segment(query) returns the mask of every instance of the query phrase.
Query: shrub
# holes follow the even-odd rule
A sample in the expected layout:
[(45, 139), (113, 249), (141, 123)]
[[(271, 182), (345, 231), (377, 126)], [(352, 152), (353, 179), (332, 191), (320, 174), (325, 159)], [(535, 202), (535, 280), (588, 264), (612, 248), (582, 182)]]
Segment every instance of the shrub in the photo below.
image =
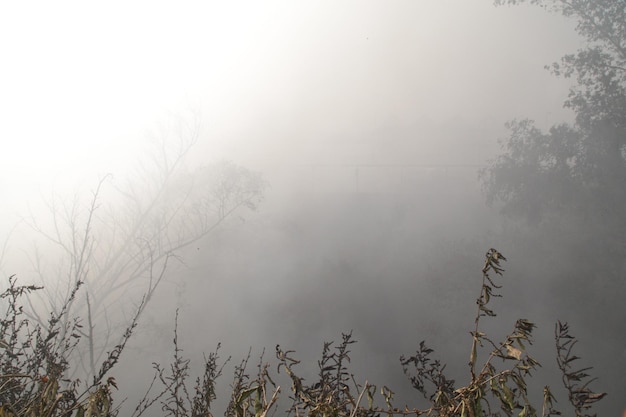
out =
[(110, 353), (103, 363), (99, 374), (92, 382), (81, 384), (81, 380), (68, 378), (70, 367), (68, 358), (79, 342), (81, 337), (80, 331), (81, 325), (78, 319), (69, 321), (61, 320), (66, 308), (73, 300), (81, 284), (80, 281), (74, 288), (66, 304), (58, 315), (50, 314), (47, 327), (36, 324), (27, 316), (21, 303), (21, 298), (28, 294), (41, 289), (41, 287), (17, 285), (15, 276), (10, 276), (8, 287), (0, 296), (6, 309), (4, 315), (0, 320), (0, 416), (107, 416), (113, 412), (112, 407), (111, 389), (116, 388), (115, 378), (103, 379), (115, 364), (133, 328), (129, 328), (127, 337)]
[[(504, 271), (501, 263), (507, 259), (495, 249), (490, 249), (486, 255), (471, 342), (468, 383), (459, 387), (445, 375), (445, 364), (431, 357), (433, 351), (422, 340), (415, 354), (399, 359), (412, 386), (429, 401), (430, 407), (423, 409), (393, 406), (394, 391), (385, 386), (379, 387), (366, 381), (360, 385), (349, 369), (351, 345), (355, 343), (351, 333), (343, 334), (340, 344), (324, 343), (316, 380), (309, 384), (297, 372), (298, 361), (292, 351), (276, 346), (277, 374), (285, 373), (291, 385), (287, 415), (319, 417), (419, 416), (423, 414), (445, 417), (476, 417), (489, 416), (548, 417), (562, 414), (554, 407), (555, 399), (549, 387), (544, 387), (541, 411), (531, 403), (528, 394), (528, 384), (533, 372), (540, 364), (529, 355), (528, 347), (533, 344), (532, 334), (535, 324), (525, 319), (516, 320), (511, 332), (500, 342), (494, 341), (481, 330), (481, 319), (496, 316), (490, 305), (492, 297), (502, 297), (498, 292), (501, 286), (492, 274), (501, 276)], [(93, 381), (87, 382), (69, 378), (68, 356), (81, 340), (80, 320), (59, 320), (60, 315), (50, 315), (47, 328), (31, 323), (21, 304), (22, 297), (41, 288), (33, 286), (18, 286), (13, 275), (7, 289), (0, 297), (6, 306), (6, 312), (0, 322), (0, 416), (115, 416), (120, 411), (113, 406), (112, 390), (117, 388), (115, 379), (107, 375), (116, 364), (136, 324), (135, 319), (124, 333), (120, 342), (106, 357)], [(219, 364), (219, 347), (205, 359), (202, 375), (196, 378), (194, 386), (190, 386), (190, 361), (184, 358), (177, 339), (177, 319), (174, 330), (174, 353), (172, 363), (167, 367), (154, 363), (154, 378), (132, 415), (137, 417), (160, 405), (163, 416), (213, 416), (212, 407), (217, 396), (216, 382), (230, 358)], [(270, 365), (261, 355), (255, 375), (247, 372), (250, 354), (235, 367), (230, 398), (225, 414), (229, 417), (263, 417), (276, 412), (281, 389), (270, 375)], [(590, 368), (573, 368), (579, 358), (572, 352), (577, 340), (569, 333), (569, 324), (557, 322), (555, 328), (556, 358), (568, 396), (577, 417), (589, 417), (591, 406), (607, 394), (594, 392), (588, 387), (593, 380), (587, 373)], [(80, 287), (80, 281), (71, 293), (70, 304)]]

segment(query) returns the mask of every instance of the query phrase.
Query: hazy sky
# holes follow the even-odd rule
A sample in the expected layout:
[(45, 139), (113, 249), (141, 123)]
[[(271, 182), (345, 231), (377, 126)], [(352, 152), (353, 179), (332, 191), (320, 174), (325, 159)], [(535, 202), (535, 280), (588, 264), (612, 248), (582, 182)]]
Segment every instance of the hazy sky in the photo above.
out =
[[(2, 189), (70, 178), (96, 178), (100, 173), (121, 171), (141, 156), (145, 129), (168, 112), (187, 106), (201, 109), (208, 132), (199, 147), (201, 155), (244, 159), (261, 156), (266, 162), (325, 163), (338, 148), (350, 155), (359, 139), (374, 131), (425, 124), (466, 123), (499, 128), (509, 118), (529, 116), (543, 122), (557, 116), (567, 88), (541, 68), (576, 45), (570, 25), (536, 8), (494, 8), (489, 0), (422, 0), (418, 1), (218, 2), (110, 2), (99, 4), (79, 2), (13, 2), (0, 5), (0, 53), (3, 62), (0, 72), (0, 123)], [(353, 142), (342, 146), (342, 138)], [(337, 147), (333, 151), (318, 145)]]

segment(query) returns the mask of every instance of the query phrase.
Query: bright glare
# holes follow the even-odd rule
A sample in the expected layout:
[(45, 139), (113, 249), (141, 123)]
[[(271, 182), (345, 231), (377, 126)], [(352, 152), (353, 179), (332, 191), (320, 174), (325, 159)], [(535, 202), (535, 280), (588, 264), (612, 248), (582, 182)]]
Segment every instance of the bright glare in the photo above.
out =
[[(209, 2), (185, 6), (179, 3), (166, 5), (155, 2), (128, 2), (115, 6), (110, 3), (62, 2), (15, 3), (10, 6), (3, 5), (0, 20), (0, 54), (3, 58), (0, 81), (1, 96), (0, 100), (2, 152), (0, 158), (3, 188), (30, 187), (44, 187), (56, 182), (93, 176), (92, 182), (100, 175), (125, 169), (140, 153), (145, 129), (164, 113), (187, 101), (195, 101), (194, 92), (219, 69), (219, 63), (228, 59), (228, 54), (246, 34), (228, 35), (228, 15), (236, 12), (236, 8), (226, 10)], [(239, 16), (245, 20), (248, 12)]]
[[(389, 162), (356, 160), (361, 155), (377, 155), (367, 149), (355, 153), (354, 144), (338, 143), (337, 138), (358, 138), (395, 126), (414, 126), (425, 121), (466, 120), (496, 127), (521, 114), (535, 117), (536, 102), (530, 88), (543, 92), (545, 83), (557, 84), (541, 67), (556, 54), (549, 50), (553, 37), (540, 38), (547, 51), (544, 56), (535, 51), (536, 39), (522, 44), (527, 34), (519, 30), (505, 33), (520, 15), (494, 9), (488, 2), (429, 1), (396, 3), (358, 2), (334, 3), (262, 1), (114, 2), (4, 2), (0, 8), (0, 118), (0, 190), (7, 201), (54, 187), (74, 187), (77, 183), (94, 185), (105, 173), (125, 175), (146, 150), (145, 131), (163, 115), (196, 105), (208, 130), (195, 155), (201, 158), (260, 158), (266, 163)], [(522, 60), (524, 47), (532, 47), (535, 61)], [(526, 76), (513, 83), (511, 71), (519, 71)], [(556, 103), (561, 102), (564, 89), (560, 88)]]

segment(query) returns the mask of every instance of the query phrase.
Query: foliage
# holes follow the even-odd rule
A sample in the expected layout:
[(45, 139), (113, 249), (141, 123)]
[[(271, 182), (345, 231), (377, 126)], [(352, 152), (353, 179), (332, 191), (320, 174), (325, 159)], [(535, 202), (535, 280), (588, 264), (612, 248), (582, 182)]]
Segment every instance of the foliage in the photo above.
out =
[(626, 2), (610, 0), (572, 0), (568, 1), (546, 0), (496, 0), (495, 5), (531, 3), (577, 20), (577, 31), (588, 43), (575, 54), (567, 54), (561, 60), (547, 67), (555, 76), (572, 77), (577, 79), (564, 106), (573, 110), (576, 116), (575, 123), (555, 125), (545, 134), (529, 120), (518, 120), (507, 123), (512, 135), (501, 143), (503, 153), (480, 173), (489, 202), (502, 202), (504, 212), (529, 219), (536, 223), (557, 213), (585, 219), (601, 216), (606, 230), (623, 235), (626, 224), (619, 208), (626, 200)]
[[(416, 354), (408, 358), (400, 358), (405, 372), (409, 377), (413, 386), (431, 401), (431, 407), (427, 412), (442, 416), (498, 416), (502, 413), (511, 417), (515, 412), (519, 417), (536, 416), (537, 412), (529, 400), (527, 379), (540, 364), (528, 354), (527, 346), (532, 344), (532, 331), (536, 326), (528, 320), (520, 319), (516, 321), (513, 331), (499, 343), (494, 342), (479, 327), (481, 317), (495, 317), (496, 313), (488, 306), (492, 298), (501, 296), (497, 291), (502, 287), (489, 275), (490, 271), (502, 276), (503, 269), (500, 262), (507, 259), (493, 248), (487, 252), (483, 273), (483, 279), (480, 296), (476, 301), (477, 307), (470, 354), (470, 382), (465, 386), (455, 390), (453, 381), (444, 376), (445, 367), (437, 360), (431, 360), (430, 355), (433, 351), (422, 342)], [(478, 367), (480, 348), (487, 346), (492, 348), (482, 366)], [(409, 369), (409, 365), (413, 365), (415, 372), (414, 376)], [(428, 391), (426, 381), (432, 386), (432, 391)], [(497, 358), (502, 361), (501, 367), (496, 362)], [(549, 393), (544, 402), (553, 397)]]
[[(0, 322), (0, 416), (108, 416), (115, 412), (112, 406), (112, 390), (117, 388), (115, 379), (107, 376), (110, 369), (116, 365), (125, 343), (131, 335), (133, 326), (128, 328), (124, 338), (107, 356), (103, 362), (100, 373), (90, 382), (82, 383), (77, 379), (72, 380), (68, 378), (70, 364), (69, 357), (81, 340), (81, 325), (79, 319), (65, 321), (52, 312), (45, 327), (37, 323), (33, 324), (25, 315), (21, 298), (42, 288), (34, 286), (18, 286), (15, 277), (11, 275), (8, 287), (0, 296), (6, 310)], [(76, 291), (72, 291), (72, 297), (76, 296)], [(70, 297), (68, 304), (73, 301)]]
[[(176, 321), (174, 336), (174, 359), (167, 370), (159, 364), (154, 364), (155, 375), (146, 393), (133, 412), (133, 417), (137, 417), (149, 411), (155, 404), (159, 403), (165, 416), (183, 416), (202, 417), (213, 416), (212, 407), (217, 396), (216, 391), (216, 381), (222, 374), (224, 366), (229, 362), (230, 357), (220, 365), (218, 352), (220, 345), (209, 356), (205, 357), (202, 376), (196, 378), (193, 392), (189, 385), (190, 371), (190, 361), (182, 356), (182, 350), (179, 346)], [(245, 417), (249, 416), (264, 417), (277, 401), (280, 388), (275, 385), (268, 373), (269, 364), (263, 362), (262, 355), (258, 367), (258, 374), (253, 380), (247, 372), (247, 366), (250, 356), (249, 355), (235, 367), (231, 398), (226, 411), (226, 415), (236, 417)], [(156, 380), (160, 383), (161, 389), (153, 395), (152, 393)], [(274, 388), (273, 394), (268, 398), (268, 384)]]
[(624, 89), (626, 85), (626, 6), (623, 1), (603, 0), (495, 0), (496, 5), (508, 4), (513, 5), (528, 3), (540, 6), (569, 18), (577, 19), (576, 31), (588, 44), (576, 53), (563, 56), (560, 63), (554, 63), (549, 67), (556, 76), (576, 77), (577, 85), (573, 87), (565, 104), (576, 112), (578, 124), (583, 126), (595, 121), (613, 122), (624, 127), (625, 110)]
[[(251, 376), (247, 371), (250, 354), (235, 367), (230, 398), (225, 415), (235, 417), (267, 417), (270, 412), (276, 412), (281, 388), (274, 382), (283, 370), (291, 383), (290, 405), (287, 415), (319, 417), (338, 417), (419, 416), (425, 414), (444, 417), (517, 416), (521, 417), (552, 416), (561, 414), (554, 407), (555, 399), (548, 386), (544, 388), (541, 415), (531, 403), (529, 396), (529, 379), (540, 364), (529, 355), (528, 348), (532, 343), (533, 322), (523, 319), (517, 320), (511, 333), (497, 343), (482, 331), (481, 320), (486, 317), (496, 317), (490, 301), (501, 296), (498, 292), (502, 285), (490, 274), (503, 275), (502, 262), (507, 259), (495, 249), (490, 249), (486, 255), (472, 338), (469, 363), (470, 379), (467, 385), (455, 389), (455, 381), (445, 377), (445, 365), (431, 358), (432, 351), (423, 341), (414, 355), (400, 358), (401, 364), (413, 387), (431, 403), (426, 409), (393, 406), (394, 392), (386, 386), (379, 388), (367, 381), (359, 385), (349, 368), (351, 347), (355, 342), (351, 333), (343, 334), (341, 342), (336, 346), (329, 342), (324, 343), (316, 380), (310, 384), (296, 371), (300, 361), (294, 358), (293, 352), (276, 346), (277, 376), (270, 376), (270, 365), (260, 357), (256, 374)], [(10, 277), (8, 289), (1, 295), (7, 306), (5, 316), (1, 321), (0, 416), (115, 416), (120, 411), (113, 406), (113, 390), (118, 388), (115, 379), (107, 374), (116, 364), (134, 327), (130, 326), (121, 341), (104, 360), (97, 377), (89, 383), (68, 379), (68, 354), (81, 340), (80, 322), (76, 319), (66, 333), (59, 330), (65, 323), (52, 314), (47, 328), (31, 323), (22, 310), (20, 298), (41, 288), (30, 286), (16, 286), (15, 277)], [(145, 394), (132, 413), (133, 417), (141, 416), (159, 404), (164, 416), (214, 416), (212, 408), (217, 396), (216, 382), (230, 358), (220, 364), (218, 353), (220, 346), (205, 359), (202, 373), (191, 387), (191, 361), (183, 357), (178, 340), (176, 313), (173, 342), (174, 352), (171, 364), (167, 368), (154, 363), (155, 374)], [(588, 417), (589, 408), (606, 395), (590, 390), (589, 368), (573, 369), (573, 363), (579, 359), (572, 351), (576, 341), (569, 333), (569, 325), (558, 322), (555, 331), (558, 367), (577, 417)]]
[[(507, 219), (506, 225), (520, 226), (516, 232), (507, 234), (513, 245), (527, 247), (523, 257), (536, 259), (536, 263), (528, 264), (529, 274), (549, 269), (553, 272), (552, 289), (563, 295), (555, 301), (560, 307), (580, 313), (579, 322), (593, 332), (601, 328), (595, 324), (600, 317), (606, 329), (621, 325), (626, 318), (626, 311), (612, 307), (621, 304), (626, 294), (624, 279), (626, 252), (626, 217), (622, 214), (626, 201), (626, 2), (613, 0), (497, 0), (495, 5), (537, 5), (575, 20), (583, 45), (577, 52), (564, 55), (561, 60), (545, 67), (556, 76), (570, 78), (574, 84), (564, 105), (575, 114), (574, 122), (554, 125), (544, 132), (530, 119), (508, 121), (509, 136), (500, 142), (502, 152), (479, 173), (488, 203), (498, 205)], [(606, 331), (604, 345), (609, 349), (623, 345), (622, 335)], [(624, 386), (623, 376), (615, 371), (615, 385)], [(626, 363), (623, 357), (615, 355), (616, 369)]]
[(589, 414), (582, 413), (591, 408), (594, 403), (605, 397), (606, 393), (595, 393), (589, 389), (588, 385), (597, 378), (590, 378), (586, 372), (592, 368), (589, 367), (572, 370), (572, 364), (581, 358), (572, 354), (573, 347), (578, 342), (574, 337), (569, 334), (569, 327), (567, 323), (562, 323), (559, 321), (555, 326), (555, 336), (557, 351), (557, 363), (560, 370), (561, 370), (563, 383), (567, 390), (570, 403), (574, 406), (577, 417), (587, 417)]
[[(333, 351), (330, 343), (325, 343), (322, 354), (322, 360), (318, 362), (319, 380), (309, 385), (295, 372), (295, 368), (300, 362), (294, 358), (291, 351), (284, 351), (277, 345), (278, 371), (283, 368), (292, 381), (292, 406), (289, 411), (295, 415), (326, 416), (430, 415), (472, 417), (485, 416), (516, 415), (520, 417), (539, 415), (528, 396), (528, 379), (540, 364), (529, 355), (527, 346), (532, 344), (532, 332), (536, 325), (525, 319), (517, 320), (511, 333), (497, 344), (482, 331), (479, 325), (482, 317), (495, 317), (496, 313), (489, 307), (492, 298), (501, 296), (497, 292), (501, 287), (489, 273), (500, 275), (504, 272), (501, 263), (507, 259), (495, 249), (489, 249), (483, 269), (483, 279), (480, 295), (476, 301), (477, 307), (469, 364), (471, 377), (468, 385), (455, 389), (455, 382), (445, 376), (445, 366), (440, 361), (431, 359), (432, 350), (422, 341), (415, 355), (400, 358), (401, 364), (413, 387), (429, 400), (431, 406), (426, 409), (409, 409), (407, 405), (402, 409), (392, 406), (394, 392), (384, 385), (379, 392), (384, 401), (384, 407), (376, 404), (377, 387), (367, 382), (362, 386), (357, 383), (347, 367), (349, 360), (349, 347), (353, 342), (351, 334), (344, 334), (342, 341)], [(587, 400), (572, 402), (577, 414), (582, 416), (586, 407), (605, 396), (588, 390), (589, 380), (582, 388), (573, 383), (565, 384), (571, 398), (580, 398), (581, 391)], [(567, 331), (567, 325), (558, 324), (564, 332), (556, 339), (560, 364), (569, 364), (574, 360), (571, 354), (571, 344), (567, 353), (562, 351), (563, 339), (574, 340)], [(560, 414), (553, 406), (554, 398), (549, 387), (545, 386), (541, 417)], [(570, 373), (568, 367), (559, 365), (565, 381), (587, 377), (580, 371)], [(482, 365), (478, 367), (481, 350), (486, 345), (491, 349)], [(368, 400), (368, 405), (360, 405), (364, 395)]]
[[(292, 398), (293, 403), (289, 411), (297, 416), (303, 415), (316, 416), (335, 416), (374, 415), (374, 410), (370, 401), (370, 408), (359, 408), (359, 402), (364, 392), (368, 392), (368, 398), (376, 388), (366, 382), (363, 389), (353, 380), (353, 376), (349, 372), (346, 364), (350, 361), (349, 354), (349, 346), (354, 343), (351, 333), (342, 335), (342, 343), (331, 350), (332, 343), (325, 342), (323, 347), (322, 358), (318, 363), (319, 373), (319, 379), (314, 383), (310, 385), (305, 384), (303, 379), (296, 374), (294, 366), (301, 362), (291, 357), (292, 351), (283, 351), (277, 344), (276, 349), (276, 355), (279, 361), (278, 371), (283, 368), (292, 381)], [(357, 390), (356, 395), (351, 389)], [(362, 389), (360, 395), (358, 389)]]

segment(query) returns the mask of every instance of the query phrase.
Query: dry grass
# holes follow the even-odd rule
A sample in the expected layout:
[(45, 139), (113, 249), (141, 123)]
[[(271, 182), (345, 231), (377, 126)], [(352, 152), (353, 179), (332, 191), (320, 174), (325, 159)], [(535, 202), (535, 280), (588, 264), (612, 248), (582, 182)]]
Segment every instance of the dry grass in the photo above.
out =
[[(254, 373), (247, 372), (250, 354), (235, 367), (230, 399), (224, 415), (240, 417), (265, 417), (279, 412), (277, 404), (282, 389), (273, 381), (284, 375), (291, 384), (288, 397), (291, 402), (286, 415), (318, 417), (420, 416), (467, 417), (492, 416), (546, 417), (562, 414), (554, 408), (555, 399), (547, 385), (544, 389), (543, 403), (536, 406), (529, 400), (527, 390), (533, 371), (540, 365), (529, 353), (535, 324), (523, 319), (517, 319), (510, 334), (497, 343), (481, 330), (482, 319), (496, 317), (489, 303), (493, 297), (500, 297), (498, 277), (504, 273), (502, 263), (507, 259), (494, 248), (487, 252), (482, 272), (483, 277), (471, 339), (468, 383), (459, 386), (445, 375), (445, 365), (432, 357), (433, 351), (422, 341), (415, 354), (399, 359), (411, 385), (429, 401), (430, 407), (423, 409), (393, 406), (394, 391), (385, 386), (379, 387), (366, 381), (360, 385), (349, 370), (350, 348), (355, 342), (350, 333), (343, 334), (340, 344), (325, 343), (318, 365), (318, 376), (309, 384), (298, 373), (299, 360), (295, 359), (294, 352), (276, 346), (276, 375), (270, 376), (270, 364), (261, 357)], [(0, 416), (77, 416), (115, 416), (120, 413), (113, 403), (113, 391), (118, 388), (110, 372), (116, 365), (137, 323), (135, 318), (127, 328), (118, 344), (109, 352), (92, 382), (69, 378), (69, 357), (82, 337), (80, 319), (60, 320), (60, 315), (50, 315), (47, 327), (33, 321), (23, 312), (22, 298), (41, 288), (33, 286), (19, 286), (13, 276), (8, 279), (8, 288), (0, 295), (5, 311), (0, 323)], [(219, 347), (205, 358), (202, 375), (192, 380), (190, 361), (183, 357), (175, 325), (173, 358), (168, 366), (154, 365), (155, 375), (143, 398), (134, 409), (133, 417), (155, 413), (167, 416), (213, 416), (213, 406), (217, 396), (216, 382), (230, 358), (220, 362)], [(587, 373), (590, 368), (572, 368), (579, 358), (572, 352), (577, 340), (569, 334), (569, 325), (558, 322), (555, 329), (556, 358), (569, 399), (577, 417), (590, 416), (591, 406), (606, 395), (590, 390), (589, 385), (593, 380)], [(68, 301), (69, 305), (82, 285), (78, 282)]]

